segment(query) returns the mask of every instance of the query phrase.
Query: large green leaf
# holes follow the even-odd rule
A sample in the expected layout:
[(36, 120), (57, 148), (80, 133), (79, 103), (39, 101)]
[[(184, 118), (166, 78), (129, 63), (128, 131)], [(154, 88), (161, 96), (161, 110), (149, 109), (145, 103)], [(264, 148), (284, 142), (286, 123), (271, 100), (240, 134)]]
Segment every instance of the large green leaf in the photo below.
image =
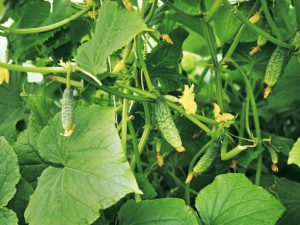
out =
[[(72, 7), (69, 0), (54, 0), (53, 5), (53, 10), (50, 14), (50, 6), (49, 2), (41, 1), (36, 1), (33, 3), (25, 5), (21, 12), (21, 16), (13, 28), (26, 28), (39, 27), (49, 25), (58, 22), (67, 18), (76, 13), (77, 10)], [(38, 53), (34, 47), (42, 44), (55, 34), (60, 28), (51, 31), (33, 34), (21, 34), (14, 35), (10, 37), (10, 44), (12, 45), (13, 55), (14, 59), (20, 61), (25, 61), (25, 57), (30, 56), (33, 60), (36, 57)]]
[(291, 151), (290, 151), (288, 160), (288, 164), (295, 164), (299, 166), (300, 168), (300, 136), (293, 146)]
[(25, 79), (24, 74), (18, 73), (11, 73), (9, 85), (5, 83), (0, 86), (0, 97), (1, 95), (0, 102), (0, 136), (4, 136), (10, 143), (16, 139), (18, 132), (16, 126), (19, 121), (24, 120), (27, 116), (20, 94), (21, 87)]
[(185, 205), (184, 201), (180, 199), (170, 198), (163, 198), (165, 199), (147, 200), (136, 203), (135, 201), (131, 200), (124, 204), (119, 211), (118, 216), (119, 224), (126, 225), (140, 224), (145, 225), (193, 225), (199, 225), (197, 214), (189, 206)]
[(262, 224), (267, 225), (274, 225), (284, 211), (284, 208), (280, 202), (276, 200), (277, 199), (260, 187), (254, 185), (242, 174), (224, 174), (216, 177), (213, 183), (201, 190), (196, 199), (196, 207), (201, 217), (205, 224), (216, 225), (222, 224), (239, 225), (243, 224), (252, 225)]
[(103, 4), (99, 12), (99, 15), (95, 31), (95, 37), (84, 44), (80, 47), (78, 51), (77, 60), (78, 64), (86, 70), (94, 74), (98, 74), (102, 73), (106, 71), (106, 63), (107, 57), (115, 51), (121, 48), (131, 41), (136, 35), (147, 28), (142, 19), (137, 13), (128, 11), (119, 7), (117, 3), (109, 0), (106, 0)]
[(277, 225), (279, 225), (298, 224), (300, 219), (300, 213), (299, 215), (300, 205), (300, 183), (286, 179), (287, 178), (279, 178), (275, 176), (263, 176), (262, 179), (262, 186), (272, 194), (279, 199), (286, 208), (286, 210), (280, 219), (277, 223)]
[(75, 130), (71, 137), (65, 137), (60, 134), (63, 132), (60, 115), (58, 113), (41, 132), (39, 140), (39, 151), (42, 157), (54, 165), (44, 170), (39, 180), (37, 188), (31, 198), (28, 207), (25, 212), (26, 221), (33, 225), (50, 225), (54, 224), (59, 225), (89, 224), (96, 220), (99, 216), (99, 210), (112, 206), (114, 204), (127, 194), (132, 192), (141, 193), (122, 151), (121, 143), (114, 125), (114, 113), (113, 109), (107, 108), (100, 108), (95, 106), (77, 108), (74, 115), (75, 125)]
[(10, 144), (6, 141), (4, 137), (0, 137), (0, 180), (0, 224), (7, 225), (17, 225), (18, 221), (16, 216), (14, 212), (4, 207), (13, 196), (16, 191), (15, 187), (18, 182), (20, 178), (19, 170), (18, 165), (17, 158)]

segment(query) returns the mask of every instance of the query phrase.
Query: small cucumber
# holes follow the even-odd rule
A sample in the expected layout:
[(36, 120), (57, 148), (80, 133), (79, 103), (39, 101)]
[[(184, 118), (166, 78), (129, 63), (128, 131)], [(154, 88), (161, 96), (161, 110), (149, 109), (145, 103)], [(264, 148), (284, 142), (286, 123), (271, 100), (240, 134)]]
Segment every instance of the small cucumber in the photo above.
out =
[(196, 175), (199, 175), (205, 172), (212, 164), (216, 158), (218, 151), (219, 153), (220, 147), (220, 143), (218, 142), (214, 142), (210, 145), (209, 145), (206, 151), (196, 164), (193, 169), (193, 173)]
[(182, 142), (179, 133), (171, 115), (170, 110), (167, 104), (162, 100), (158, 100), (154, 105), (154, 117), (158, 128), (162, 135), (169, 144), (175, 148), (178, 152), (182, 152), (186, 149), (182, 146)]
[(266, 89), (265, 88), (264, 98), (267, 98), (268, 96), (271, 92), (271, 87), (275, 85), (278, 79), (278, 78), (282, 72), (286, 62), (289, 54), (289, 50), (285, 48), (278, 46), (274, 51), (272, 54), (270, 59), (268, 63), (265, 75), (264, 82), (268, 85)]
[(63, 93), (63, 98), (62, 96), (61, 104), (62, 108), (61, 109), (61, 117), (62, 125), (64, 129), (64, 136), (69, 136), (72, 134), (74, 127), (74, 108), (75, 106), (73, 96), (73, 91), (68, 89), (65, 89)]

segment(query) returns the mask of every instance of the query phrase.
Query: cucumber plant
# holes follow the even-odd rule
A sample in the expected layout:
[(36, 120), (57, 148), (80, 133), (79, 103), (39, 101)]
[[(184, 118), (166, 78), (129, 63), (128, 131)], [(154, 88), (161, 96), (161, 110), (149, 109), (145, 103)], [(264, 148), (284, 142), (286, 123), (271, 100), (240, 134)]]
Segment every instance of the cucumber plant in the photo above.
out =
[(300, 2), (295, 0), (212, 1), (130, 0), (49, 0), (0, 0), (0, 167), (0, 225), (48, 225), (179, 224), (194, 225), (239, 224), (252, 225), (299, 224), (299, 193), (300, 161), (300, 104), (299, 100), (300, 72), (299, 50), (300, 46)]

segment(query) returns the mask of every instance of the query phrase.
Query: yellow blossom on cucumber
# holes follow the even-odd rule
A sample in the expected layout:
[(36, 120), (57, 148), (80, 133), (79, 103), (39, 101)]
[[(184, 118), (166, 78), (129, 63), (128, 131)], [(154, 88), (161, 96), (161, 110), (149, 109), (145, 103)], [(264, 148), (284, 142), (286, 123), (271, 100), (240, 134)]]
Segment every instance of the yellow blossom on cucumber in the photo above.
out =
[(9, 83), (10, 74), (8, 70), (8, 69), (0, 67), (0, 85), (4, 83), (4, 82)]
[(262, 12), (258, 11), (249, 19), (249, 23), (250, 22), (254, 24), (258, 22), (261, 18), (261, 13)]
[(213, 109), (215, 119), (217, 122), (223, 124), (228, 127), (229, 126), (233, 123), (233, 121), (235, 118), (236, 117), (229, 113), (222, 113), (221, 115), (221, 111), (219, 106), (215, 103), (214, 104), (214, 111)]
[(133, 10), (133, 6), (131, 2), (128, 0), (123, 0), (124, 7), (129, 11), (132, 11)]
[(184, 108), (187, 114), (195, 114), (197, 109), (197, 105), (194, 99), (195, 98), (194, 89), (194, 85), (192, 84), (190, 88), (188, 85), (185, 85), (184, 91), (183, 94), (178, 101)]
[(164, 164), (164, 159), (162, 155), (161, 156), (160, 152), (157, 152), (156, 157), (157, 163), (159, 167), (162, 167)]
[(170, 36), (167, 34), (162, 34), (161, 36), (162, 40), (168, 43), (169, 44), (173, 45), (174, 43)]

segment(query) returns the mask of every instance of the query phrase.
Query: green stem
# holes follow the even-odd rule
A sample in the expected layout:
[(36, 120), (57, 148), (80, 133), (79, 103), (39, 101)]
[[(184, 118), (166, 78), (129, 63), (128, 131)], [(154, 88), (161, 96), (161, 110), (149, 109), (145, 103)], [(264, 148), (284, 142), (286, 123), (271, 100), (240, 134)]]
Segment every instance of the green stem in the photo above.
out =
[(184, 16), (195, 18), (201, 18), (205, 16), (204, 12), (202, 15), (202, 13), (200, 14), (193, 14), (185, 12), (178, 8), (172, 4), (167, 0), (162, 0), (162, 2), (170, 8), (174, 10), (180, 14)]
[[(247, 76), (238, 64), (233, 60), (231, 60), (231, 61), (234, 66), (242, 75), (244, 79), (245, 85), (246, 83), (247, 96), (249, 96), (252, 109), (254, 122), (256, 135), (258, 139), (257, 150), (260, 151), (263, 149), (262, 146), (262, 136), (259, 122), (259, 118), (257, 110), (256, 102), (255, 101), (255, 97), (252, 90), (251, 85), (247, 77)], [(261, 153), (258, 159), (256, 174), (255, 182), (256, 186), (260, 184), (260, 180), (262, 171), (262, 155)]]
[(273, 19), (269, 10), (267, 1), (265, 0), (260, 0), (261, 4), (261, 6), (262, 8), (268, 23), (270, 26), (272, 31), (278, 39), (282, 41), (282, 37)]
[(211, 125), (218, 125), (218, 122), (213, 119), (197, 114), (192, 115), (197, 119), (202, 122), (204, 122)]
[(213, 134), (212, 133), (212, 131), (205, 125), (201, 122), (195, 117), (193, 116), (195, 115), (186, 114), (185, 110), (182, 108), (171, 102), (167, 101), (167, 103), (169, 106), (170, 107), (177, 111), (188, 119), (204, 131), (209, 135)]
[[(166, 172), (172, 177), (172, 178), (177, 185), (183, 188), (185, 188), (185, 185), (176, 175), (169, 171)], [(189, 192), (195, 195), (198, 195), (198, 192), (192, 189), (190, 189)]]
[(137, 35), (136, 40), (137, 56), (141, 67), (143, 71), (147, 86), (150, 91), (151, 91), (155, 90), (152, 84), (149, 72), (148, 71), (146, 64), (144, 60), (143, 53), (143, 43), (141, 35)]
[[(150, 133), (152, 129), (151, 121), (151, 117), (149, 107), (147, 103), (143, 103), (144, 110), (145, 114), (145, 124), (143, 132), (140, 140), (138, 145), (139, 155), (141, 154), (148, 139)], [(131, 167), (135, 164), (136, 158), (134, 155), (131, 161)]]
[(131, 134), (132, 142), (134, 152), (135, 160), (136, 158), (136, 163), (132, 165), (132, 169), (134, 172), (135, 168), (135, 164), (137, 167), (137, 169), (139, 173), (143, 173), (143, 171), (140, 156), (138, 147), (138, 143), (136, 133), (135, 133), (133, 125), (131, 120), (128, 121), (128, 126), (130, 134)]
[(71, 88), (71, 72), (70, 69), (67, 73), (67, 75), (66, 79), (67, 79), (66, 87), (69, 91)]
[(213, 35), (210, 30), (209, 24), (203, 20), (201, 20), (201, 22), (203, 29), (205, 38), (207, 41), (208, 47), (211, 57), (214, 67), (216, 77), (216, 87), (218, 104), (220, 107), (221, 111), (224, 111), (223, 97), (222, 94), (222, 84), (220, 66), (217, 57), (216, 46), (215, 44)]
[(146, 20), (145, 18), (145, 23), (148, 24), (151, 20), (154, 14), (155, 10), (155, 9), (157, 5), (158, 0), (154, 0), (151, 6), (149, 14), (148, 13)]
[(91, 7), (87, 7), (68, 18), (53, 24), (45, 26), (33, 28), (8, 28), (1, 25), (0, 26), (0, 30), (4, 31), (5, 33), (12, 34), (26, 34), (39, 33), (48, 31), (56, 29), (65, 25), (69, 23), (83, 15), (91, 9)]
[(62, 67), (44, 67), (26, 66), (11, 64), (6, 63), (2, 62), (0, 62), (0, 67), (6, 68), (6, 69), (14, 71), (27, 72), (45, 73), (67, 73), (68, 71), (68, 70)]
[[(129, 118), (128, 117), (128, 112), (129, 100), (127, 99), (123, 99), (122, 116), (122, 120), (121, 127), (122, 125), (121, 136), (121, 141), (123, 150), (125, 157), (127, 154), (127, 123)], [(127, 88), (126, 90), (125, 88), (123, 92), (127, 94), (128, 92)]]
[(224, 0), (224, 3), (227, 8), (239, 19), (247, 26), (255, 32), (265, 38), (269, 41), (279, 46), (284, 47), (289, 49), (293, 49), (294, 48), (293, 45), (286, 43), (272, 36), (255, 25), (253, 24), (245, 17), (238, 11), (226, 0)]
[(220, 8), (222, 4), (223, 0), (215, 0), (213, 4), (210, 8), (206, 14), (205, 18), (206, 22), (210, 22), (213, 18), (217, 12)]
[[(242, 109), (240, 118), (239, 131), (239, 137), (244, 137), (245, 125), (245, 113), (246, 105), (244, 102), (242, 105)], [(240, 138), (238, 144), (241, 145), (243, 144), (243, 140), (241, 139)]]
[(141, 89), (126, 85), (126, 84), (120, 82), (116, 82), (115, 85), (123, 88), (127, 88), (128, 90), (132, 90), (131, 91), (136, 93), (142, 95), (151, 99), (155, 99), (159, 98), (155, 95), (146, 91), (142, 90)]
[[(225, 61), (231, 58), (231, 57), (240, 41), (241, 38), (246, 28), (246, 25), (243, 23), (240, 28), (235, 38), (227, 52), (223, 60)], [(259, 1), (256, 1), (256, 2), (252, 8), (248, 15), (248, 18), (256, 11), (259, 5)]]
[(221, 149), (221, 160), (225, 161), (231, 159), (240, 153), (246, 149), (242, 149), (237, 146), (232, 149), (229, 151), (227, 151), (228, 143), (229, 145), (229, 140), (227, 136), (225, 136), (223, 140), (222, 146)]
[[(49, 76), (44, 77), (51, 80), (57, 81), (61, 83), (67, 84), (67, 79), (62, 77), (51, 75), (47, 75)], [(83, 80), (79, 81), (71, 80), (70, 81), (70, 85), (76, 87), (81, 88), (85, 87), (83, 85), (83, 81), (82, 83)]]
[(263, 11), (267, 21), (270, 26), (270, 27), (272, 31), (279, 40), (282, 40), (282, 37), (274, 21), (273, 20), (273, 19), (268, 8), (268, 4), (267, 4), (266, 0), (260, 0)]

